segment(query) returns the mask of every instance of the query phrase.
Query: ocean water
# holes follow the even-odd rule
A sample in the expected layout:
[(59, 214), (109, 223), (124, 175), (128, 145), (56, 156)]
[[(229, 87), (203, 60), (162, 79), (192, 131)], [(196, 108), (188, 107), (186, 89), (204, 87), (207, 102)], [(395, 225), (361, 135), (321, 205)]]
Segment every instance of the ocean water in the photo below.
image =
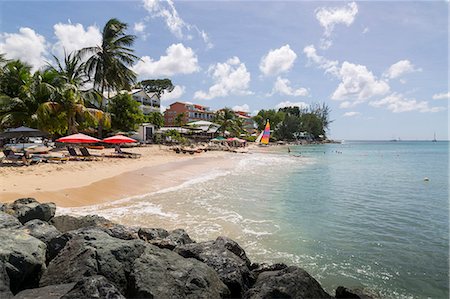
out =
[(239, 242), (253, 261), (284, 262), (302, 267), (311, 274), (332, 294), (338, 285), (365, 289), (387, 298), (449, 298), (449, 179), (448, 142), (403, 142), (348, 142), (341, 144), (292, 146), (290, 155), (285, 147), (263, 148), (257, 153), (233, 157), (239, 161), (235, 170), (224, 172), (214, 168), (202, 176), (177, 187), (104, 205), (71, 210), (75, 214), (96, 213), (125, 224), (154, 227), (162, 226), (168, 229), (183, 227), (197, 240), (213, 239), (219, 235), (227, 235)]

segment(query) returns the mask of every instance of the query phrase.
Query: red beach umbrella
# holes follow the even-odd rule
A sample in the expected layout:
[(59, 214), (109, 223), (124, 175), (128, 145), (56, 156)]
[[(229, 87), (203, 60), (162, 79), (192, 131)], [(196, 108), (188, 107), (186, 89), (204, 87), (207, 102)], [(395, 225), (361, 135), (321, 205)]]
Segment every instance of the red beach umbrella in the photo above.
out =
[(57, 142), (68, 143), (95, 143), (100, 142), (100, 140), (96, 138), (80, 133), (76, 133), (78, 134), (75, 134), (60, 138), (56, 140)]
[(109, 137), (102, 140), (102, 142), (114, 144), (129, 143), (133, 143), (137, 142), (137, 140), (121, 135), (114, 135), (116, 136)]

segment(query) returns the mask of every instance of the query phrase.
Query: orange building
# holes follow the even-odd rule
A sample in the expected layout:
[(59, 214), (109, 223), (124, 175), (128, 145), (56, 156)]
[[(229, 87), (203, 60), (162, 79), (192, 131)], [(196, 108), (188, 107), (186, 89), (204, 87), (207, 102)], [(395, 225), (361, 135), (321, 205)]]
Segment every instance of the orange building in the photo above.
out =
[[(169, 106), (164, 113), (165, 125), (167, 127), (182, 125), (184, 125), (187, 123), (200, 120), (210, 121), (214, 120), (215, 112), (211, 111), (209, 107), (204, 106), (196, 104), (180, 102), (175, 102)], [(181, 124), (177, 124), (176, 121), (177, 116), (183, 113)]]

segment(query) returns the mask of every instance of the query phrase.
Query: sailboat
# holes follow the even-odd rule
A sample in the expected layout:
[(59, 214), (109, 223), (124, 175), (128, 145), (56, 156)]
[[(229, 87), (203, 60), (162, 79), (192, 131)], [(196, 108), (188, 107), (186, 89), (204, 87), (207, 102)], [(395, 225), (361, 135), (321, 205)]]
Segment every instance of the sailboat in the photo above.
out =
[(436, 133), (434, 133), (434, 137), (432, 141), (433, 142), (437, 142), (436, 135)]
[(258, 137), (255, 141), (257, 143), (261, 145), (266, 145), (269, 143), (270, 135), (270, 125), (269, 120), (267, 120), (264, 131), (260, 133), (260, 134)]

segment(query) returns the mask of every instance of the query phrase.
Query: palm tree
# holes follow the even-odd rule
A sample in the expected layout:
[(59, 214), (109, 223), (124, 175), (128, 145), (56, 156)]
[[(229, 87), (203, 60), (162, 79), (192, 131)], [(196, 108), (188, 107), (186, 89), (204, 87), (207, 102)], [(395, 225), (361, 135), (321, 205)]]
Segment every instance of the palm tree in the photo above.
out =
[(35, 119), (35, 114), (39, 103), (34, 98), (32, 93), (33, 77), (31, 74), (31, 66), (28, 65), (18, 60), (14, 60), (5, 63), (2, 69), (0, 76), (0, 128), (13, 127), (23, 125), (31, 126)]
[(214, 121), (220, 125), (218, 129), (218, 131), (222, 132), (223, 136), (225, 136), (225, 132), (228, 131), (234, 134), (235, 135), (239, 135), (241, 131), (239, 127), (243, 124), (239, 124), (236, 120), (236, 115), (234, 111), (232, 109), (228, 108), (223, 108), (225, 109), (220, 110), (217, 114)]
[[(121, 22), (114, 18), (109, 20), (103, 28), (102, 37), (102, 44), (98, 46), (84, 48), (80, 50), (80, 55), (91, 55), (86, 62), (85, 68), (88, 75), (93, 76), (94, 88), (103, 96), (106, 91), (108, 94), (107, 100), (101, 102), (98, 108), (102, 110), (106, 110), (106, 105), (109, 97), (109, 92), (122, 89), (129, 89), (131, 85), (136, 79), (136, 74), (127, 67), (132, 65), (139, 58), (133, 54), (134, 50), (130, 48), (137, 36), (124, 34), (127, 28), (127, 24)], [(103, 123), (99, 121), (98, 132), (100, 138), (102, 134)]]
[[(103, 111), (96, 109), (85, 107), (85, 99), (92, 95), (92, 91), (80, 91), (81, 85), (85, 82), (86, 76), (84, 72), (84, 64), (77, 53), (72, 53), (68, 55), (65, 52), (64, 63), (63, 65), (58, 58), (54, 56), (56, 66), (49, 65), (47, 69), (44, 73), (56, 74), (51, 85), (47, 88), (52, 91), (49, 97), (50, 101), (46, 101), (39, 107), (38, 112), (41, 127), (60, 134), (67, 130), (68, 134), (76, 133), (80, 124), (87, 121), (94, 125), (96, 122), (110, 118), (105, 116)], [(61, 120), (64, 120), (65, 124), (61, 126)]]

